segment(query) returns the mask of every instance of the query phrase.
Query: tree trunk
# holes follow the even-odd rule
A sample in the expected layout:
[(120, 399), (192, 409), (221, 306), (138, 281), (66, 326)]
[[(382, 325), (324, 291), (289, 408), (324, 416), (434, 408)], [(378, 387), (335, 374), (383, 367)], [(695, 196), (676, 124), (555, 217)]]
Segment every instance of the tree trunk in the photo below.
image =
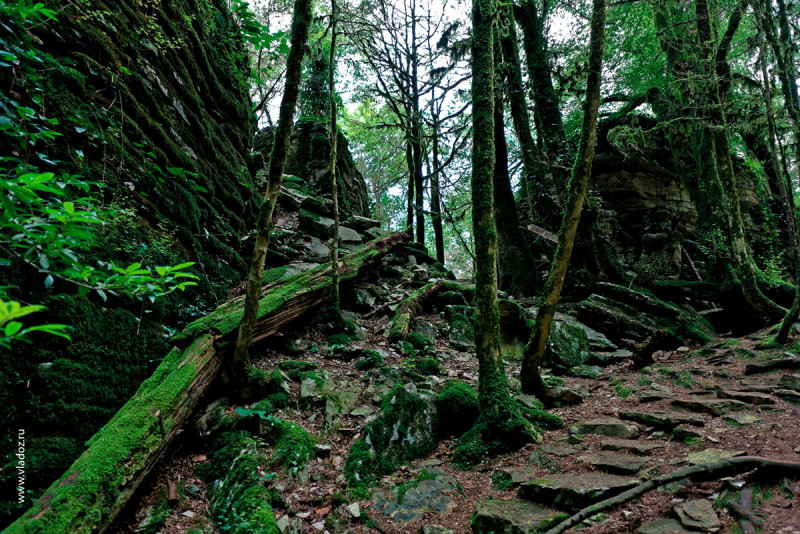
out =
[(544, 188), (554, 197), (554, 201), (560, 205), (566, 186), (569, 155), (558, 99), (553, 86), (546, 42), (544, 35), (545, 13), (539, 14), (534, 0), (525, 0), (521, 5), (515, 7), (514, 14), (523, 31), (523, 42), (529, 76), (532, 85), (534, 101), (540, 127), (542, 141), (545, 149), (544, 158), (550, 169), (539, 188)]
[(399, 305), (392, 322), (390, 329), (390, 339), (395, 340), (399, 340), (404, 339), (408, 336), (413, 319), (422, 309), (422, 302), (440, 290), (444, 284), (444, 281), (440, 280), (439, 281), (428, 283), (410, 295)]
[(411, 227), (413, 232), (415, 209), (415, 182), (414, 161), (412, 145), (410, 138), (407, 138), (406, 143), (406, 161), (409, 174), (408, 183), (407, 208), (406, 227)]
[(789, 331), (800, 315), (800, 253), (798, 239), (798, 229), (790, 177), (781, 173), (777, 150), (775, 146), (777, 135), (775, 128), (771, 99), (770, 79), (766, 70), (765, 50), (763, 48), (764, 34), (769, 39), (778, 63), (778, 75), (781, 82), (785, 102), (793, 127), (795, 139), (796, 161), (800, 162), (800, 99), (798, 93), (796, 70), (794, 64), (793, 46), (784, 0), (778, 0), (778, 17), (780, 32), (780, 40), (776, 39), (768, 18), (771, 14), (762, 8), (770, 6), (763, 0), (758, 0), (755, 7), (762, 45), (762, 75), (765, 81), (770, 149), (771, 158), (777, 174), (787, 220), (794, 251), (795, 269), (795, 297), (791, 308), (781, 322), (776, 340), (783, 345), (788, 339)]
[[(243, 314), (243, 297), (222, 305), (209, 315), (190, 324), (171, 342), (176, 345), (154, 372), (102, 430), (89, 440), (87, 449), (26, 513), (4, 531), (10, 534), (101, 533), (110, 526), (148, 474), (161, 458), (221, 368), (226, 357), (225, 347), (229, 346)], [(254, 339), (259, 340), (283, 330), (294, 320), (327, 301), (333, 288), (328, 264), (266, 286), (259, 294), (258, 315), (254, 328)], [(400, 244), (410, 239), (409, 234), (391, 234), (371, 242), (342, 259), (341, 280), (351, 280), (357, 277), (362, 268), (369, 267)]]
[(534, 215), (533, 208), (537, 200), (541, 187), (535, 183), (538, 165), (536, 160), (537, 148), (533, 139), (527, 103), (523, 86), (517, 36), (513, 14), (513, 9), (510, 3), (499, 6), (499, 28), (503, 58), (506, 65), (505, 75), (508, 92), (509, 106), (516, 135), (519, 143), (524, 175), (523, 181), (532, 216)]
[(519, 407), (510, 396), (499, 347), (499, 321), (496, 260), (497, 248), (497, 235), (493, 214), (493, 175), (495, 162), (493, 102), (494, 57), (493, 44), (495, 0), (473, 0), (472, 69), (473, 139), (471, 176), (473, 232), (475, 243), (476, 283), (476, 311), (474, 329), (477, 357), (479, 365), (479, 419), (462, 440), (462, 444), (456, 451), (455, 460), (461, 464), (479, 461), (482, 455), (497, 452), (502, 448), (510, 450), (536, 437), (535, 429), (522, 415)]
[(338, 202), (338, 182), (336, 169), (338, 137), (337, 116), (337, 111), (335, 99), (335, 56), (337, 33), (337, 21), (336, 0), (331, 0), (331, 34), (329, 72), (329, 81), (330, 137), (331, 151), (329, 169), (331, 181), (333, 220), (331, 256), (332, 274), (332, 290), (330, 302), (334, 321), (341, 327), (344, 323), (341, 315), (339, 282), (339, 236), (340, 216)]
[(544, 298), (538, 310), (536, 321), (529, 344), (525, 349), (520, 376), (523, 392), (537, 395), (542, 399), (546, 397), (539, 370), (539, 365), (544, 355), (547, 339), (563, 285), (571, 254), (589, 178), (590, 178), (595, 149), (597, 120), (605, 38), (606, 0), (593, 0), (593, 11), (591, 25), (589, 66), (583, 121), (580, 144), (570, 180), (565, 214), (558, 235), (558, 243), (544, 291)]
[(295, 0), (291, 32), (291, 47), (287, 61), (285, 88), (280, 107), (278, 123), (270, 158), (267, 189), (261, 206), (257, 225), (256, 242), (248, 278), (244, 311), (232, 360), (232, 371), (237, 380), (245, 380), (250, 366), (249, 351), (257, 315), (265, 262), (273, 221), (274, 206), (281, 186), (286, 158), (294, 119), (302, 72), (302, 61), (308, 37), (311, 14), (311, 0)]
[[(498, 289), (509, 291), (516, 296), (534, 296), (539, 288), (532, 255), (522, 234), (514, 196), (511, 186), (508, 170), (508, 153), (505, 135), (501, 79), (499, 75), (495, 81), (494, 122), (495, 163), (493, 176), (494, 214), (498, 239)], [(498, 47), (497, 56), (498, 60), (501, 54)]]
[[(709, 118), (712, 125), (712, 138), (717, 167), (716, 177), (723, 193), (723, 207), (735, 272), (744, 298), (751, 307), (769, 319), (778, 320), (786, 314), (786, 310), (765, 296), (758, 285), (757, 269), (745, 237), (739, 200), (736, 178), (734, 173), (724, 108), (728, 88), (730, 84), (730, 71), (727, 61), (727, 55), (731, 40), (738, 28), (749, 0), (743, 0), (731, 16), (726, 32), (712, 57), (710, 57), (712, 68), (709, 74), (708, 104)], [(696, 4), (696, 15), (699, 37), (702, 43), (710, 42), (709, 13), (706, 0), (698, 0)]]
[(434, 237), (436, 254), (436, 258), (443, 266), (445, 261), (444, 250), (443, 227), (442, 222), (441, 207), (439, 170), (439, 140), (438, 138), (439, 114), (434, 110), (435, 100), (432, 87), (431, 102), (432, 116), (434, 127), (432, 145), (433, 172), (430, 176), (431, 190), (431, 222), (434, 233)]

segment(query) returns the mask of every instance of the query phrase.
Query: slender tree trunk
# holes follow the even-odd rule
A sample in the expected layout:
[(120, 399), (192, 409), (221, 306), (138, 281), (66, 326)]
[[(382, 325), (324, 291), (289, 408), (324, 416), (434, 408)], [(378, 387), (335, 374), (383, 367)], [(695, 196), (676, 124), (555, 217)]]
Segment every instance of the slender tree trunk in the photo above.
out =
[[(508, 168), (508, 153), (505, 135), (501, 75), (495, 79), (494, 120), (495, 163), (493, 176), (494, 214), (498, 238), (498, 288), (519, 296), (534, 296), (538, 290), (533, 258), (521, 231), (515, 200), (511, 186)], [(499, 46), (496, 50), (496, 58), (501, 59)]]
[(331, 180), (333, 211), (332, 247), (331, 251), (332, 281), (331, 307), (334, 320), (340, 327), (343, 323), (340, 302), (339, 271), (339, 235), (340, 217), (338, 201), (338, 181), (336, 169), (338, 136), (337, 117), (337, 111), (335, 99), (335, 55), (337, 35), (337, 11), (336, 0), (331, 0), (331, 34), (329, 72), (329, 81), (330, 137), (331, 151), (329, 169)]
[(287, 61), (285, 87), (279, 111), (279, 117), (270, 158), (267, 189), (260, 207), (255, 246), (248, 277), (243, 317), (239, 328), (236, 346), (232, 360), (233, 373), (240, 381), (246, 378), (250, 366), (249, 349), (255, 325), (261, 293), (264, 267), (273, 221), (274, 206), (280, 189), (294, 119), (302, 72), (302, 62), (308, 37), (311, 14), (311, 0), (295, 0), (291, 32), (291, 47)]
[(407, 190), (408, 190), (407, 201), (407, 208), (406, 227), (412, 229), (412, 236), (413, 232), (415, 209), (415, 182), (414, 161), (412, 145), (410, 138), (407, 138), (406, 143), (406, 161), (409, 174)]
[(439, 151), (438, 126), (439, 114), (433, 109), (435, 101), (433, 91), (431, 97), (432, 118), (434, 127), (432, 143), (432, 155), (434, 172), (430, 174), (431, 192), (431, 222), (433, 229), (437, 262), (438, 261), (444, 265), (445, 258), (444, 253), (443, 227), (442, 222), (441, 207), (439, 170)]
[(500, 353), (496, 258), (497, 252), (497, 235), (493, 214), (493, 175), (495, 162), (493, 93), (494, 63), (493, 41), (495, 8), (495, 0), (473, 0), (472, 68), (473, 138), (471, 179), (473, 230), (475, 245), (476, 287), (476, 310), (474, 330), (479, 370), (479, 396), (480, 416), (473, 428), (464, 436), (461, 447), (456, 450), (455, 460), (461, 463), (480, 461), (482, 455), (498, 452), (500, 448), (512, 449), (534, 438), (536, 430), (522, 415), (519, 407), (510, 396)]
[(565, 214), (558, 235), (558, 243), (544, 291), (544, 298), (539, 308), (536, 321), (529, 344), (525, 349), (521, 371), (521, 379), (523, 392), (537, 395), (541, 398), (546, 398), (539, 370), (539, 365), (544, 355), (547, 339), (563, 285), (571, 254), (589, 178), (590, 179), (595, 149), (598, 110), (605, 36), (606, 4), (605, 0), (593, 0), (593, 11), (591, 23), (589, 67), (583, 120), (580, 144), (570, 180)]
[(535, 183), (538, 165), (536, 160), (537, 148), (533, 138), (528, 109), (523, 86), (517, 36), (511, 3), (504, 3), (499, 9), (499, 30), (504, 61), (506, 65), (505, 75), (508, 92), (509, 106), (516, 135), (519, 142), (524, 174), (524, 185), (532, 216), (535, 203), (541, 187)]

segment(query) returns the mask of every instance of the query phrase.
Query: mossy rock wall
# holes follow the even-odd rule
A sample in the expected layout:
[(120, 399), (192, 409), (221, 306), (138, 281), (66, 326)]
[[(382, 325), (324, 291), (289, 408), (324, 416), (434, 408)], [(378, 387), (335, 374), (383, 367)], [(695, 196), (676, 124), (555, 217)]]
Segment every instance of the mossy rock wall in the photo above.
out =
[[(30, 154), (20, 154), (11, 137), (0, 136), (1, 153), (21, 157), (42, 172), (69, 173), (103, 185), (103, 206), (126, 210), (112, 223), (97, 231), (95, 248), (80, 259), (89, 266), (102, 259), (125, 266), (136, 261), (152, 267), (194, 261), (199, 285), (182, 295), (173, 294), (146, 306), (123, 299), (80, 298), (66, 295), (77, 288), (58, 282), (46, 291), (38, 274), (9, 269), (0, 270), (0, 285), (16, 286), (26, 302), (47, 304), (49, 311), (35, 315), (37, 321), (70, 324), (72, 341), (34, 336), (32, 345), (16, 344), (10, 354), (0, 350), (0, 377), (6, 385), (0, 393), (4, 418), (8, 427), (27, 429), (38, 467), (30, 469), (27, 487), (34, 498), (82, 452), (86, 438), (98, 431), (151, 373), (169, 350), (161, 323), (177, 326), (213, 309), (245, 272), (249, 247), (240, 238), (255, 226), (257, 195), (249, 153), (255, 128), (247, 86), (249, 66), (242, 40), (226, 2), (219, 0), (132, 1), (54, 0), (45, 5), (57, 12), (57, 20), (27, 26), (25, 31), (10, 31), (11, 26), (0, 24), (0, 37), (9, 50), (34, 50), (34, 59), (27, 58), (39, 76), (21, 79), (9, 65), (0, 69), (0, 86), (5, 96), (58, 123), (50, 126), (60, 136), (37, 144)], [(0, 529), (30, 505), (20, 507), (13, 501), (0, 501)]]

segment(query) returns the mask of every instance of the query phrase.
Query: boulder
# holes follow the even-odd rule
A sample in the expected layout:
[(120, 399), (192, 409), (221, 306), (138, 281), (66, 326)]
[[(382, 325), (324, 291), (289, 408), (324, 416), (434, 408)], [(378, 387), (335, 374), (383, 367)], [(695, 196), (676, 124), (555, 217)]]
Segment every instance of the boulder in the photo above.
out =
[(569, 322), (556, 320), (552, 324), (543, 360), (543, 365), (550, 367), (555, 371), (562, 373), (573, 367), (586, 363), (590, 355), (587, 335), (584, 329)]

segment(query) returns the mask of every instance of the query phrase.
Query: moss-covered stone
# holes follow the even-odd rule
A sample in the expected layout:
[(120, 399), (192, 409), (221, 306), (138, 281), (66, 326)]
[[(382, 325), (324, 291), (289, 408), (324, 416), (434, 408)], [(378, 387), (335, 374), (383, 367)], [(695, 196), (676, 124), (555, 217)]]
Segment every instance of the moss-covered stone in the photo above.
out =
[(435, 359), (431, 358), (422, 358), (413, 362), (413, 365), (416, 370), (423, 375), (438, 375), (442, 372), (440, 367), (438, 363)]
[(448, 381), (436, 398), (436, 405), (439, 416), (439, 432), (443, 435), (460, 435), (467, 431), (475, 422), (478, 418), (479, 412), (478, 395), (469, 385), (456, 381)]
[(361, 438), (352, 445), (344, 470), (344, 474), (352, 490), (358, 493), (363, 493), (367, 486), (380, 477), (393, 471), (398, 462), (403, 462), (425, 455), (436, 446), (436, 429), (438, 420), (433, 399), (416, 391), (413, 385), (401, 386), (394, 387), (381, 403), (381, 410), (377, 418), (367, 425)]
[(384, 360), (381, 354), (374, 350), (370, 349), (364, 350), (362, 355), (354, 364), (355, 368), (360, 371), (366, 371), (375, 367), (378, 367), (382, 365)]
[(553, 321), (548, 339), (543, 362), (544, 366), (551, 366), (556, 371), (562, 373), (573, 367), (586, 363), (590, 356), (587, 334), (582, 327), (563, 321)]

